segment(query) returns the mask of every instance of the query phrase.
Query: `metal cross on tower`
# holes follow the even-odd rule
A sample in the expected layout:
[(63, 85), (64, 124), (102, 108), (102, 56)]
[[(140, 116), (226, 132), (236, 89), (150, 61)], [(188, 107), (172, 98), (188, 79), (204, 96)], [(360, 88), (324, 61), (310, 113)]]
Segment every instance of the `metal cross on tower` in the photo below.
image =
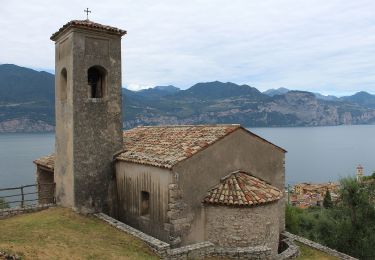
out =
[(88, 14), (92, 12), (87, 8), (83, 11), (86, 12), (87, 18), (88, 21), (89, 19), (88, 18)]

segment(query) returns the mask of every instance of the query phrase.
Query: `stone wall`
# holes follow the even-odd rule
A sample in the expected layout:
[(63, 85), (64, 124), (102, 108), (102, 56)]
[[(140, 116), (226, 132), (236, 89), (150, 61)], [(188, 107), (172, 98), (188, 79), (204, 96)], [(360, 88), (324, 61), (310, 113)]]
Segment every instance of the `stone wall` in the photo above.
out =
[(273, 256), (277, 254), (279, 238), (279, 219), (278, 212), (279, 208), (277, 203), (272, 203), (261, 206), (253, 207), (242, 207), (210, 206), (205, 206), (205, 215), (206, 221), (205, 234), (205, 239), (214, 243), (215, 245), (223, 247), (244, 247), (265, 246), (271, 248)]
[(206, 241), (192, 244), (181, 247), (171, 249), (171, 245), (158, 239), (146, 234), (111, 217), (103, 213), (93, 214), (100, 219), (113, 226), (121, 231), (136, 237), (146, 243), (157, 255), (163, 259), (203, 259), (209, 256), (224, 257), (227, 259), (272, 259), (272, 253), (271, 249), (265, 246), (247, 247), (216, 247), (211, 241)]
[(301, 243), (310, 247), (314, 248), (318, 250), (326, 253), (332, 256), (338, 257), (339, 259), (350, 260), (357, 260), (357, 258), (352, 257), (343, 253), (337, 251), (328, 247), (322, 245), (313, 241), (307, 239), (293, 234), (285, 231), (284, 233), (283, 231), (283, 235), (291, 240), (300, 242)]
[(167, 255), (167, 250), (171, 249), (170, 248), (170, 245), (158, 239), (144, 233), (136, 229), (117, 220), (103, 213), (98, 213), (93, 215), (100, 219), (113, 226), (121, 231), (136, 237), (144, 242), (157, 254), (161, 257), (166, 257)]
[(54, 203), (55, 201), (55, 191), (54, 176), (54, 172), (43, 168), (41, 166), (37, 166), (36, 174), (38, 187), (38, 203), (41, 204), (45, 204)]
[(180, 245), (182, 241), (182, 237), (186, 236), (189, 232), (191, 227), (191, 222), (193, 218), (193, 214), (187, 212), (187, 205), (182, 199), (182, 192), (177, 184), (169, 184), (168, 189), (169, 187), (169, 201), (167, 215), (168, 219), (168, 223), (164, 224), (166, 230), (168, 230), (170, 235), (169, 240), (172, 247), (175, 247)]
[(3, 219), (8, 218), (13, 216), (22, 214), (27, 213), (35, 212), (43, 210), (55, 206), (54, 204), (39, 204), (41, 205), (36, 205), (28, 206), (22, 207), (24, 208), (18, 207), (12, 208), (0, 209), (0, 219)]

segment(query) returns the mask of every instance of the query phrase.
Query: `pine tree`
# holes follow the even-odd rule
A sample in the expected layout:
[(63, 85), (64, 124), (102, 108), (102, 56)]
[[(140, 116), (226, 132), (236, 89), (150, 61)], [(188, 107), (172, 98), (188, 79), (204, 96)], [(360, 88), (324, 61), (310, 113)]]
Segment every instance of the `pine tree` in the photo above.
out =
[(333, 205), (331, 197), (329, 190), (326, 191), (323, 201), (323, 204), (324, 208), (331, 208)]

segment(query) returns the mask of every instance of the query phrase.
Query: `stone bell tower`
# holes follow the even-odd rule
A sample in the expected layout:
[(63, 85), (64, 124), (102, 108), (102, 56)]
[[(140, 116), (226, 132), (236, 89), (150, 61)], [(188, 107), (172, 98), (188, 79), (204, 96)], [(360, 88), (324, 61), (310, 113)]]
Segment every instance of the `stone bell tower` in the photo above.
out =
[(56, 197), (57, 204), (67, 207), (71, 207), (83, 212), (108, 211), (110, 205), (109, 188), (114, 169), (113, 156), (122, 149), (123, 144), (122, 133), (122, 122), (121, 73), (121, 37), (127, 32), (116, 28), (96, 23), (89, 20), (73, 20), (66, 24), (50, 37), (55, 43), (55, 92), (56, 128), (55, 151), (55, 167)]

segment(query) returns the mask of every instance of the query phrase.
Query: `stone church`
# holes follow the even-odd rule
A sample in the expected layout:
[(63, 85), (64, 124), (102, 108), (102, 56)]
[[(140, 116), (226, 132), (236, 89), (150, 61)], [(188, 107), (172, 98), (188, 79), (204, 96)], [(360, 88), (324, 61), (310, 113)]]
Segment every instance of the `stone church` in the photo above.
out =
[(133, 227), (177, 247), (203, 241), (210, 241), (218, 246), (225, 247), (268, 246), (276, 255), (280, 232), (284, 230), (284, 212), (285, 150), (258, 136), (239, 125), (200, 125), (142, 126), (123, 131), (122, 125), (121, 68), (121, 39), (127, 31), (86, 20), (73, 20), (65, 25), (50, 37), (55, 42), (56, 134), (54, 154), (35, 160), (38, 184), (55, 182), (54, 196), (57, 204), (85, 213), (104, 212)]

